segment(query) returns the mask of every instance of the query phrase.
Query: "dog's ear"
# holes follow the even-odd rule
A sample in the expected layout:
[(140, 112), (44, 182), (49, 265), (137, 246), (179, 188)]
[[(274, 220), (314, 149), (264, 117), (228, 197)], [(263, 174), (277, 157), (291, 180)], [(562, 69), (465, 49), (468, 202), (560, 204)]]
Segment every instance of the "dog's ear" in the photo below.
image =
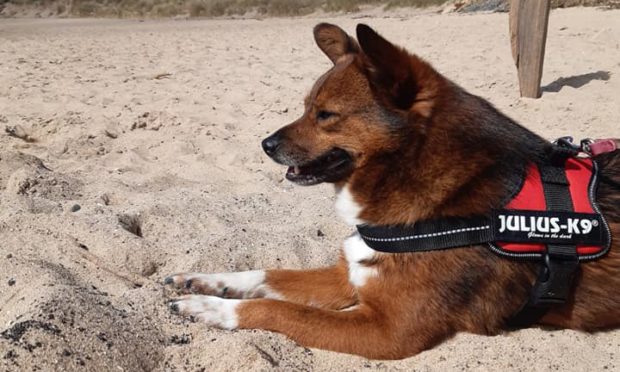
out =
[(349, 54), (359, 53), (359, 47), (356, 41), (348, 35), (339, 27), (328, 23), (321, 23), (314, 27), (314, 37), (316, 42), (319, 47), (335, 65), (341, 57)]
[(410, 108), (415, 99), (417, 91), (417, 86), (411, 63), (411, 55), (403, 49), (392, 44), (368, 26), (363, 24), (358, 24), (356, 31), (359, 44), (363, 53), (366, 57), (367, 68), (371, 85), (376, 94), (380, 97), (387, 98), (388, 101), (397, 108), (405, 110)]

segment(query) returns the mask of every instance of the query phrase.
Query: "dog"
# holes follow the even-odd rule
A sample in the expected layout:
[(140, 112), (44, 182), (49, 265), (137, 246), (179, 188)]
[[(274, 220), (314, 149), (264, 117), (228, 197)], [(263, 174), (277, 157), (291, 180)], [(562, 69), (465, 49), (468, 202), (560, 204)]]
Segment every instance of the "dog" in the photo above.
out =
[[(261, 142), (264, 150), (275, 162), (287, 166), (286, 178), (296, 184), (309, 186), (325, 182), (335, 184), (337, 213), (351, 226), (415, 226), (422, 221), (483, 215), (502, 207), (531, 164), (543, 162), (553, 145), (505, 116), (484, 99), (470, 94), (437, 72), (429, 63), (388, 41), (366, 25), (357, 25), (357, 41), (335, 25), (321, 23), (314, 28), (315, 41), (334, 66), (317, 80), (305, 101), (305, 113)], [(434, 346), (461, 331), (492, 336), (509, 328), (509, 320), (522, 310), (536, 285), (540, 263), (508, 259), (480, 244), (423, 252), (386, 253), (371, 247), (358, 231), (345, 240), (339, 260), (334, 266), (310, 270), (276, 270), (213, 274), (181, 273), (166, 278), (164, 283), (187, 293), (171, 301), (171, 310), (222, 329), (264, 329), (282, 333), (304, 346), (354, 354), (375, 359), (397, 359), (409, 357)], [(620, 324), (620, 149), (593, 157), (598, 165), (599, 183), (595, 198), (612, 237), (607, 251), (599, 259), (579, 264), (565, 302), (548, 308), (533, 320), (533, 324), (587, 331), (615, 328)]]

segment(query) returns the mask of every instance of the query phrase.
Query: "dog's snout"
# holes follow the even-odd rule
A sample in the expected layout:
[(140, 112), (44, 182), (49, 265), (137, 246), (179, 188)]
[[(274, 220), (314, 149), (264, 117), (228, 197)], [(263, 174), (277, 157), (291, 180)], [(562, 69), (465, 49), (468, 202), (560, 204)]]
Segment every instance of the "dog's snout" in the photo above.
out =
[(266, 154), (270, 156), (270, 157), (274, 155), (279, 147), (281, 142), (281, 138), (278, 132), (276, 132), (276, 133), (268, 137), (262, 141), (262, 147)]

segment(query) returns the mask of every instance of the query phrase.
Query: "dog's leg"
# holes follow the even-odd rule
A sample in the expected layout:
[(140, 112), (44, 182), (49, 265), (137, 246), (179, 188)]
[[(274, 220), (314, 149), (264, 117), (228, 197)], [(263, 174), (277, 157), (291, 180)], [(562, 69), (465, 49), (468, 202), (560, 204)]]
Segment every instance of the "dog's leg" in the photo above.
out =
[(266, 298), (279, 299), (312, 306), (334, 309), (340, 309), (353, 305), (355, 301), (355, 292), (348, 280), (346, 263), (341, 260), (338, 265), (326, 268), (310, 270), (288, 270), (248, 271), (244, 272), (212, 274), (190, 273), (177, 274), (166, 278), (165, 283), (173, 285), (190, 293), (209, 295), (226, 298), (244, 299), (255, 298)]
[(416, 329), (401, 320), (388, 318), (388, 314), (380, 309), (384, 306), (372, 306), (361, 304), (343, 311), (323, 309), (271, 299), (252, 299), (248, 300), (226, 299), (210, 296), (190, 295), (181, 298), (171, 304), (172, 310), (186, 316), (192, 316), (195, 320), (204, 322), (212, 326), (227, 329), (264, 329), (282, 333), (304, 346), (325, 349), (340, 352), (356, 354), (370, 358), (387, 359), (397, 359), (415, 354), (431, 346), (443, 336), (434, 327), (435, 322), (423, 322), (415, 325)]
[(355, 288), (349, 282), (347, 266), (343, 259), (336, 265), (331, 267), (311, 270), (271, 270), (267, 272), (265, 283), (270, 288), (280, 295), (280, 298), (286, 301), (309, 306), (336, 310), (345, 308), (354, 305), (357, 301), (357, 296)]

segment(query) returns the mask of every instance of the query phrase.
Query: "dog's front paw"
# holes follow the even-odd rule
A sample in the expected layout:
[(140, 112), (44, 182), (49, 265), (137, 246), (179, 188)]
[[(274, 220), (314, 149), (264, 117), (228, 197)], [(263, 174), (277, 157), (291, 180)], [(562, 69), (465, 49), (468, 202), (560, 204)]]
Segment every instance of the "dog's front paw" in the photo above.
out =
[(211, 326), (230, 330), (238, 328), (238, 320), (236, 308), (242, 300), (234, 299), (223, 299), (215, 296), (189, 295), (178, 298), (170, 303), (170, 309), (174, 312), (184, 316), (189, 316), (198, 321), (203, 322)]
[(229, 290), (223, 282), (215, 280), (213, 276), (218, 274), (185, 273), (178, 273), (165, 278), (164, 283), (166, 285), (170, 285), (181, 290), (185, 293), (191, 293), (209, 295), (221, 297), (225, 297)]
[(250, 271), (231, 273), (218, 273), (214, 274), (192, 273), (182, 273), (173, 275), (168, 277), (164, 280), (164, 284), (173, 286), (181, 290), (186, 293), (209, 295), (227, 298), (246, 298), (258, 296), (257, 290), (264, 281), (265, 275), (263, 271), (255, 270), (257, 271)]

